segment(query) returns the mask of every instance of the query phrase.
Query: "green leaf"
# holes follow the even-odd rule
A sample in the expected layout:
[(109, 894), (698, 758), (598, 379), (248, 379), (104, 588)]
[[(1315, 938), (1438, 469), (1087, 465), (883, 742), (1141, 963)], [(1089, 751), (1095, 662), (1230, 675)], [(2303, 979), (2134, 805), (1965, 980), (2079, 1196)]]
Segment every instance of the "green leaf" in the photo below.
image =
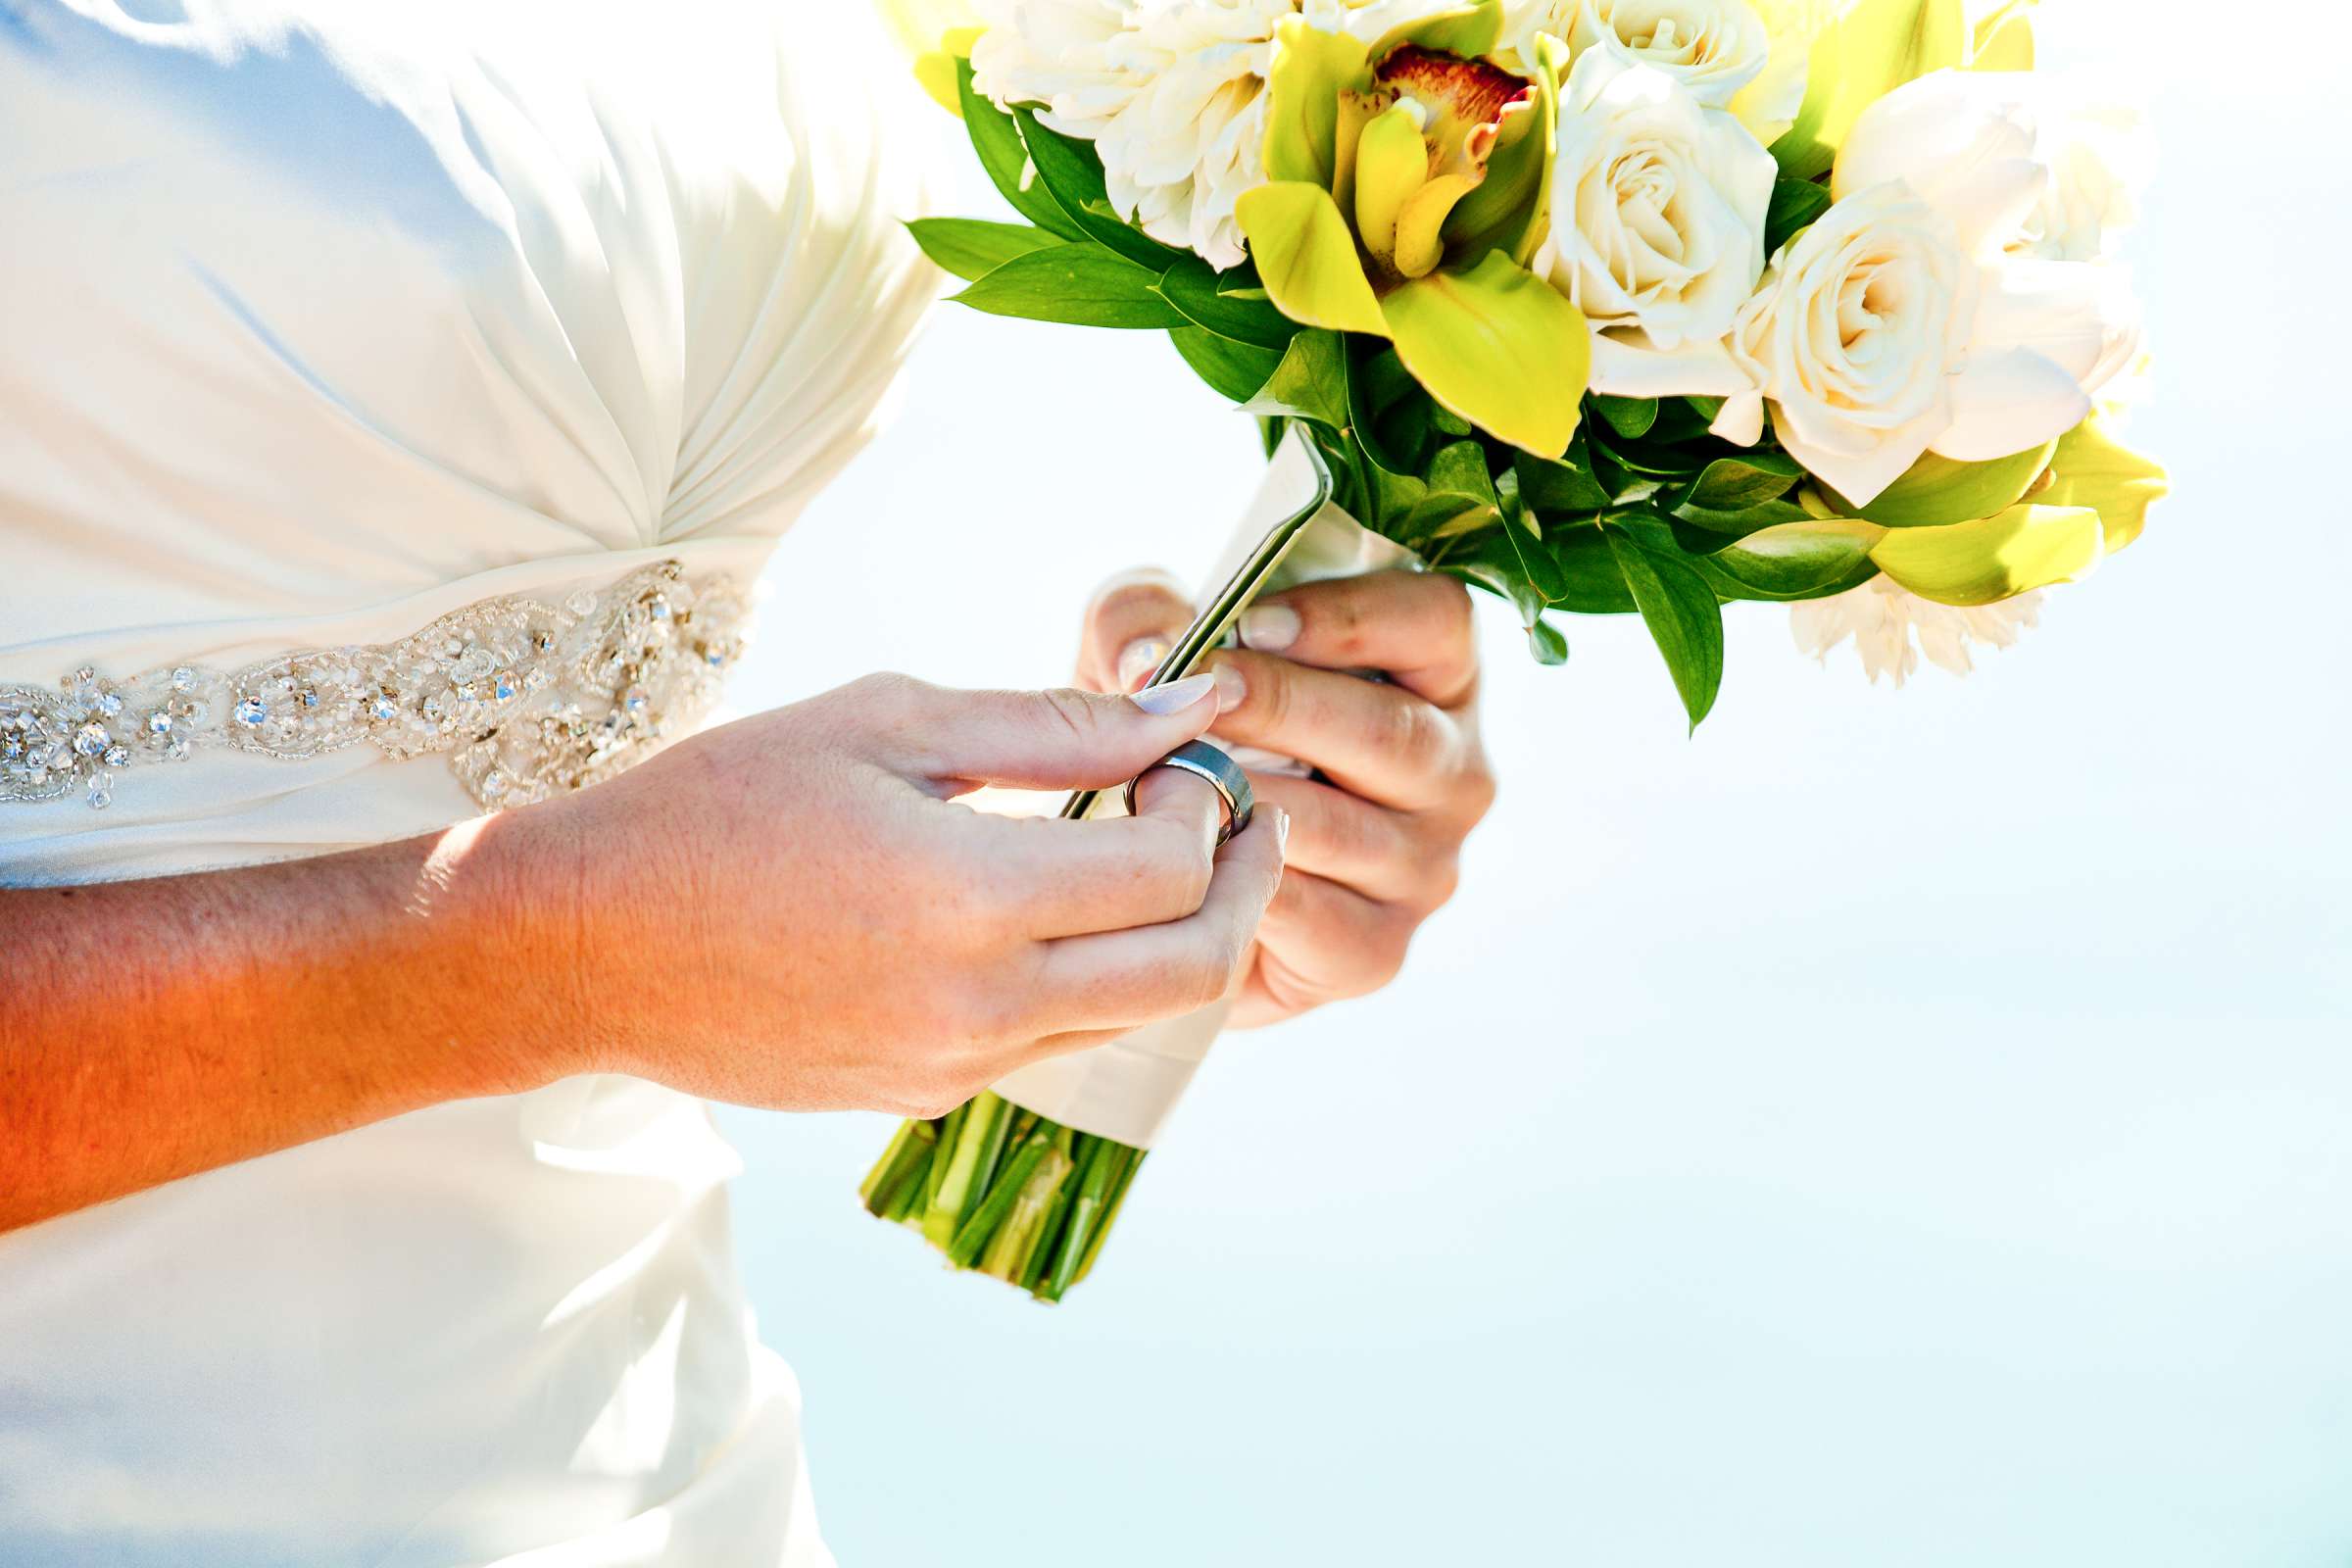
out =
[(1724, 445), (1708, 428), (1714, 414), (1698, 412), (1691, 399), (1681, 397), (1659, 398), (1656, 418), (1643, 438), (1644, 444), (1666, 448), (1704, 447), (1702, 451), (1685, 454), (1681, 465), (1685, 471), (1694, 471), (1713, 456), (1724, 450)]
[(1558, 607), (1577, 613), (1632, 613), (1638, 609), (1602, 527), (1581, 522), (1564, 528), (1555, 524), (1547, 529), (1547, 544), (1565, 588)]
[(1402, 284), (1381, 303), (1400, 361), (1439, 403), (1508, 443), (1544, 457), (1559, 457), (1575, 432), (1592, 351), (1585, 319), (1564, 295), (1497, 251), (1491, 251), (1466, 272), (1440, 270)]
[(2100, 514), (2087, 507), (2021, 505), (1990, 517), (1942, 527), (1891, 529), (1871, 549), (1872, 558), (1886, 575), (1912, 592), (1943, 604), (1966, 607), (1988, 604), (2057, 582), (2076, 580), (2095, 567), (2104, 553)]
[(1520, 565), (1529, 583), (1547, 605), (1556, 604), (1569, 597), (1569, 585), (1558, 564), (1542, 539), (1540, 529), (1533, 519), (1524, 517), (1519, 522), (1505, 520), (1502, 531), (1518, 557)]
[[(1637, 609), (1600, 528), (1582, 522), (1570, 526), (1547, 528), (1544, 543), (1564, 590), (1555, 607), (1577, 613), (1631, 613)], [(1545, 604), (1529, 580), (1513, 543), (1496, 530), (1478, 537), (1470, 547), (1447, 555), (1438, 568), (1520, 606), (1523, 625)]]
[(1108, 201), (1102, 163), (1091, 143), (1062, 135), (1038, 122), (1030, 110), (1014, 111), (1020, 133), (1040, 181), (1070, 220), (1091, 238), (1129, 261), (1159, 273), (1189, 255), (1144, 234), (1117, 214)]
[(1155, 292), (1156, 275), (1100, 248), (1069, 245), (1032, 252), (1006, 262), (952, 297), (955, 301), (997, 315), (1089, 326), (1124, 328), (1169, 328), (1187, 325), (1186, 318)]
[(1496, 507), (1459, 493), (1427, 494), (1403, 514), (1396, 526), (1396, 538), (1423, 555), (1438, 542), (1492, 529), (1501, 514)]
[(1724, 646), (1721, 611), (1716, 594), (1699, 572), (1677, 557), (1645, 548), (1608, 529), (1608, 543), (1651, 636), (1662, 654), (1694, 731), (1713, 705), (1722, 677)]
[(1750, 534), (1707, 558), (1700, 566), (1727, 596), (1780, 601), (1807, 598), (1877, 573), (1868, 553), (1886, 531), (1855, 519), (1807, 519), (1785, 523)]
[(1810, 224), (1831, 205), (1832, 198), (1827, 187), (1814, 181), (1780, 177), (1776, 181), (1767, 210), (1764, 231), (1764, 255), (1769, 260), (1798, 230)]
[(1603, 491), (1611, 505), (1634, 505), (1645, 502), (1667, 488), (1667, 479), (1642, 473), (1626, 466), (1608, 446), (1596, 440), (1589, 443), (1590, 466), (1593, 478)]
[(1566, 662), (1567, 646), (1564, 637), (1544, 619), (1547, 601), (1529, 577), (1516, 547), (1509, 538), (1495, 538), (1496, 533), (1516, 533), (1516, 526), (1506, 524), (1504, 528), (1480, 535), (1472, 549), (1459, 553), (1438, 569), (1495, 594), (1513, 605), (1528, 638), (1531, 655), (1541, 663), (1555, 664)]
[[(1718, 458), (1687, 483), (1662, 493), (1656, 504), (1677, 520), (1676, 537), (1689, 554), (1711, 554), (1735, 539), (1767, 527), (1805, 520), (1810, 514), (1787, 495), (1805, 476), (1801, 466), (1782, 453), (1758, 450)], [(1693, 537), (1701, 531), (1717, 536), (1710, 541)]]
[(1513, 466), (1524, 503), (1542, 513), (1554, 515), (1594, 514), (1606, 508), (1611, 501), (1592, 473), (1581, 438), (1559, 459), (1544, 459), (1525, 452), (1515, 453)]
[(1476, 440), (1465, 439), (1449, 443), (1438, 451), (1424, 475), (1431, 491), (1465, 495), (1490, 506), (1497, 504), (1497, 495), (1487, 466), (1484, 449)]
[(1245, 408), (1245, 412), (1303, 418), (1323, 424), (1335, 432), (1348, 428), (1348, 383), (1344, 348), (1339, 334), (1330, 331), (1308, 330), (1295, 336), (1271, 374)]
[(1657, 400), (1649, 398), (1633, 398), (1594, 393), (1590, 400), (1608, 426), (1618, 434), (1630, 438), (1637, 438), (1645, 434), (1656, 420), (1658, 410)]
[(1537, 663), (1547, 666), (1557, 666), (1565, 663), (1569, 656), (1569, 649), (1564, 635), (1547, 621), (1540, 616), (1534, 622), (1524, 625), (1531, 654)]
[(1016, 211), (1036, 224), (1073, 241), (1086, 236), (1042, 185), (1023, 182), (1029, 171), (1029, 156), (1014, 120), (973, 89), (971, 64), (965, 59), (956, 61), (958, 98), (967, 134), (982, 165), (994, 184)]
[(1313, 183), (1276, 180), (1244, 191), (1236, 204), (1236, 217), (1249, 241), (1250, 253), (1272, 302), (1287, 318), (1310, 325), (1388, 337), (1391, 329), (1363, 270), (1351, 231), (1329, 192)]
[(1681, 448), (1650, 442), (1631, 442), (1618, 438), (1594, 441), (1621, 469), (1670, 483), (1660, 485), (1660, 490), (1676, 488), (1690, 482), (1722, 448), (1719, 443), (1707, 448)]
[(1201, 327), (1236, 341), (1277, 351), (1285, 349), (1300, 327), (1277, 310), (1248, 265), (1220, 274), (1197, 256), (1186, 256), (1170, 266), (1158, 280), (1158, 291), (1178, 310)]
[(1409, 515), (1427, 500), (1426, 486), (1416, 477), (1393, 473), (1374, 465), (1368, 467), (1369, 495), (1350, 496), (1346, 503), (1348, 509), (1375, 532), (1403, 541), (1412, 537), (1404, 524)]
[(1969, 38), (1963, 0), (1854, 0), (1814, 41), (1808, 63), (1806, 94), (1794, 124), (1770, 149), (1786, 178), (1810, 179), (1828, 171), (1853, 122), (1863, 110), (1899, 84), (1941, 68), (1963, 65)]
[(1054, 233), (1032, 225), (964, 219), (934, 218), (913, 220), (906, 225), (927, 257), (945, 270), (967, 281), (975, 280), (1014, 257), (1066, 243)]
[(1701, 512), (1735, 513), (1782, 498), (1806, 475), (1796, 461), (1777, 452), (1750, 450), (1713, 460), (1690, 482), (1672, 493), (1668, 509), (1678, 511), (1684, 504)]
[(1194, 324), (1170, 328), (1169, 337), (1189, 366), (1215, 391), (1237, 405), (1248, 405), (1276, 371), (1282, 357), (1279, 353), (1225, 338)]
[(1393, 428), (1386, 418), (1409, 398), (1427, 404), (1427, 397), (1405, 372), (1389, 345), (1358, 336), (1346, 340), (1349, 416), (1355, 438), (1376, 469), (1389, 476), (1410, 476), (1418, 471), (1423, 439), (1413, 440), (1409, 453), (1398, 451), (1388, 439)]
[(1687, 503), (1669, 506), (1677, 545), (1691, 554), (1712, 554), (1739, 539), (1767, 528), (1808, 520), (1812, 516), (1801, 505), (1786, 500), (1773, 500), (1735, 510), (1702, 509)]

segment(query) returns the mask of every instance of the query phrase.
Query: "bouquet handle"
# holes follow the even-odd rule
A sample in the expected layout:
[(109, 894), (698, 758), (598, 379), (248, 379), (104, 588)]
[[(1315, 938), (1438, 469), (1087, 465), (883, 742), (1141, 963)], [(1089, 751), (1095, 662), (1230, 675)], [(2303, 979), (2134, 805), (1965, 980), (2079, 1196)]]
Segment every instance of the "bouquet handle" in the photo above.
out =
[[(1228, 1007), (1222, 1003), (1082, 1051), (1034, 1062), (940, 1119), (906, 1122), (860, 1191), (870, 1213), (919, 1229), (956, 1267), (977, 1269), (1054, 1301), (1090, 1269), (1144, 1157), (1223, 1026)], [(1267, 590), (1421, 563), (1410, 551), (1366, 529), (1333, 501), (1334, 479), (1320, 453), (1293, 428), (1281, 442), (1195, 617), (1146, 685), (1163, 684), (1191, 674), (1230, 634), (1243, 610)], [(1059, 813), (1072, 818), (1124, 813), (1118, 790), (1071, 794)], [(1301, 769), (1291, 760), (1242, 750), (1236, 756), (1254, 770)]]
[[(1321, 454), (1293, 427), (1276, 446), (1258, 489), (1208, 581), (1217, 585), (1204, 595), (1195, 617), (1146, 683), (1147, 687), (1184, 678), (1199, 668), (1214, 649), (1226, 643), (1241, 612), (1264, 593), (1302, 583), (1419, 564), (1411, 551), (1366, 529), (1333, 501), (1334, 478)], [(1161, 1021), (1099, 1047), (1030, 1064), (995, 1086), (998, 1094), (1059, 1124), (1141, 1150), (1150, 1149), (1223, 1025), (1228, 1006), (1217, 1004), (1190, 1014)], [(1097, 816), (1124, 811), (1116, 791), (1078, 791), (1063, 802), (1063, 817)], [(1258, 771), (1302, 771), (1292, 760), (1243, 749), (1238, 760)]]

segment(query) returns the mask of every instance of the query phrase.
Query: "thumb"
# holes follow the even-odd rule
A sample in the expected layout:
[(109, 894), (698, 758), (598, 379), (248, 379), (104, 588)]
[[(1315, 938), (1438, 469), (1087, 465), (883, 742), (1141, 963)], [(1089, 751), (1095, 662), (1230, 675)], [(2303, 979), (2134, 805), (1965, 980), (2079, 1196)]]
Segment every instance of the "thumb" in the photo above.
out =
[(916, 770), (950, 795), (986, 784), (1042, 789), (1103, 789), (1136, 776), (1175, 747), (1205, 732), (1219, 711), (1214, 675), (1206, 672), (1130, 696), (1073, 690), (947, 692), (944, 710), (917, 742), (922, 748)]

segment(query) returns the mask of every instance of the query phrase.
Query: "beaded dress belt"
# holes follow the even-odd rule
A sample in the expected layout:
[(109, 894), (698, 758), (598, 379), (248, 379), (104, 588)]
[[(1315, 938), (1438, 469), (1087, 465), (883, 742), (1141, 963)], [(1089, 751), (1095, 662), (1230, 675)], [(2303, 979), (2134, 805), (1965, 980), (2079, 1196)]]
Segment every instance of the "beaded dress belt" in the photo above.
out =
[(466, 789), (486, 809), (527, 804), (610, 778), (707, 714), (750, 632), (745, 597), (726, 579), (688, 580), (677, 561), (638, 568), (604, 590), (574, 592), (556, 604), (521, 594), (495, 598), (454, 611), (397, 643), (298, 651), (228, 671), (182, 663), (115, 681), (86, 666), (68, 675), (57, 690), (0, 683), (0, 803), (51, 802), (80, 790), (93, 808), (110, 805), (118, 773), (145, 764), (180, 760), (207, 747), (300, 760), (365, 743), (397, 760), (443, 753)]

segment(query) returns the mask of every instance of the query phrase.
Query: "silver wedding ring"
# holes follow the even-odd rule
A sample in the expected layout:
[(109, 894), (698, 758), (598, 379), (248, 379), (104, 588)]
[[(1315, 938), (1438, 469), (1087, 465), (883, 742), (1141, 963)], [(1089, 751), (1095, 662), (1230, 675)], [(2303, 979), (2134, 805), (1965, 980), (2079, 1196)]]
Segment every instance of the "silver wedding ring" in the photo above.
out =
[[(1205, 741), (1194, 740), (1179, 746), (1144, 771), (1166, 767), (1191, 773), (1208, 782), (1228, 808), (1228, 817), (1217, 838), (1219, 846), (1248, 827), (1253, 810), (1253, 796), (1245, 770), (1221, 749)], [(1135, 812), (1137, 787), (1143, 775), (1139, 775), (1124, 786), (1124, 802), (1131, 816)]]

